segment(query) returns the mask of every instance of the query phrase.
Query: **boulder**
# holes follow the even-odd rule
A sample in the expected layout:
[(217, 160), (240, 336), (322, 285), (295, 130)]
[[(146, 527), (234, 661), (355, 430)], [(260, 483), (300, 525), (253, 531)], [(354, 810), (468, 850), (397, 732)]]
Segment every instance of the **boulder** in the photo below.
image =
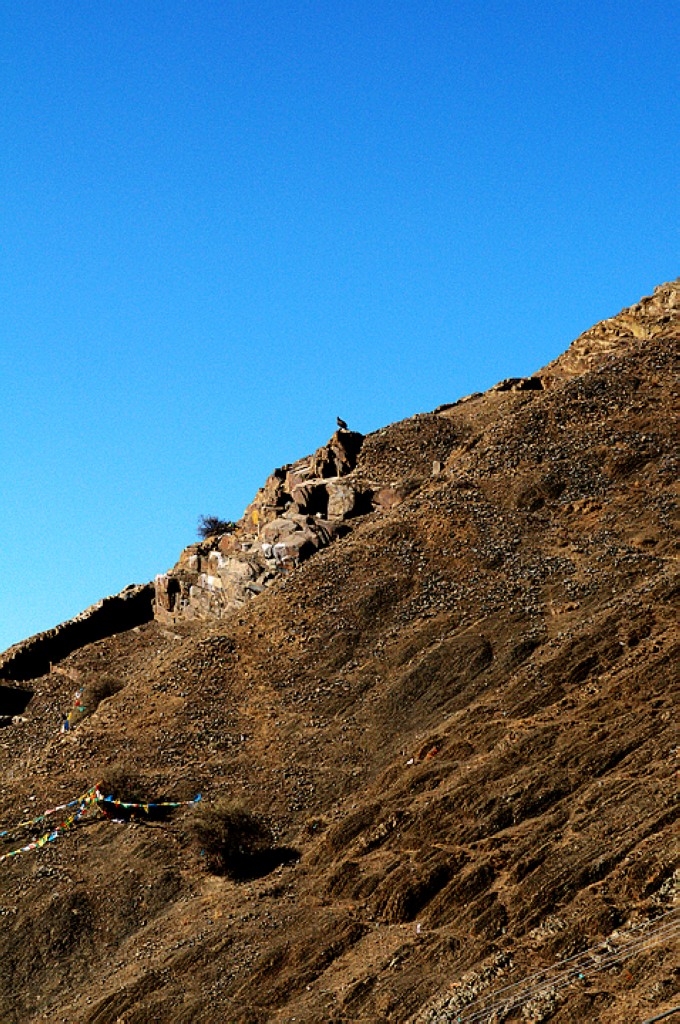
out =
[(326, 487), (328, 497), (327, 504), (327, 515), (329, 520), (338, 519), (345, 520), (361, 514), (370, 510), (370, 492), (366, 492), (349, 483), (334, 480), (327, 482)]
[(273, 545), (273, 553), (276, 563), (283, 568), (292, 568), (308, 558), (319, 548), (318, 542), (312, 533), (307, 531), (299, 531), (299, 532)]
[(357, 432), (342, 429), (337, 431), (326, 445), (318, 449), (312, 460), (312, 470), (315, 477), (327, 478), (347, 475), (355, 468), (358, 455), (364, 440), (364, 435)]
[(311, 463), (313, 458), (311, 456), (292, 465), (288, 470), (285, 479), (284, 486), (287, 494), (292, 495), (295, 488), (305, 483), (314, 475)]
[(258, 570), (248, 558), (227, 557), (218, 552), (213, 552), (208, 561), (210, 576), (215, 576), (223, 581), (230, 579), (245, 580), (255, 578), (258, 574)]
[(349, 528), (343, 522), (338, 520), (332, 521), (317, 517), (313, 521), (311, 528), (315, 534), (318, 541), (319, 548), (325, 547), (340, 537), (344, 536), (348, 532)]
[(291, 518), (285, 518), (279, 517), (264, 526), (261, 531), (261, 540), (271, 545), (288, 537), (301, 529), (300, 524)]
[(329, 496), (326, 482), (319, 479), (313, 479), (296, 487), (293, 492), (292, 497), (293, 502), (298, 512), (313, 516), (318, 514), (325, 517), (327, 513)]
[(239, 533), (225, 534), (220, 540), (218, 545), (218, 549), (224, 556), (232, 556), (241, 551), (243, 540), (243, 533)]

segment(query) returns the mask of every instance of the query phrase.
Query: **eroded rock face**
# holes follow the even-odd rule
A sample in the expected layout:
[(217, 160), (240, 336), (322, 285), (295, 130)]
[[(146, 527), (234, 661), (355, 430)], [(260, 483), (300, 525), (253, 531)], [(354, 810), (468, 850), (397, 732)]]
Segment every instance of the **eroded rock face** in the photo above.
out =
[(274, 470), (247, 509), (233, 532), (191, 545), (183, 551), (174, 569), (155, 577), (155, 617), (162, 622), (175, 622), (184, 618), (222, 618), (270, 585), (284, 572), (292, 570), (346, 531), (344, 521), (371, 509), (369, 488), (341, 482), (342, 477), (353, 471), (364, 436), (348, 430), (338, 430), (327, 444), (312, 455), (293, 464)]
[[(327, 443), (310, 456), (272, 472), (232, 532), (209, 538), (184, 549), (175, 567), (157, 576), (155, 582), (155, 619), (168, 623), (189, 619), (223, 618), (276, 581), (282, 573), (291, 571), (350, 529), (352, 521), (374, 512), (384, 512), (396, 506), (413, 490), (414, 480), (383, 481), (366, 479), (356, 465), (364, 442), (364, 435), (340, 428)], [(431, 461), (424, 457), (424, 480), (431, 470)]]
[(362, 434), (348, 430), (342, 429), (336, 432), (327, 445), (319, 449), (312, 458), (312, 465), (313, 475), (321, 478), (336, 477), (346, 475), (354, 469), (358, 455), (363, 443), (364, 438)]
[(538, 391), (543, 390), (543, 383), (540, 376), (534, 376), (518, 378), (516, 377), (504, 379), (490, 389), (491, 393), (510, 391), (516, 392), (527, 391)]
[[(282, 572), (290, 571), (341, 535), (347, 529), (342, 522), (301, 515), (292, 511), (267, 523), (258, 533), (241, 540), (237, 554), (223, 554), (220, 540), (217, 547), (208, 551), (201, 545), (193, 545), (184, 553), (177, 566), (169, 572), (157, 576), (155, 582), (156, 597), (155, 616), (161, 622), (175, 622), (184, 618), (220, 618), (237, 608), (275, 581)], [(223, 538), (227, 550), (234, 548), (232, 538)]]

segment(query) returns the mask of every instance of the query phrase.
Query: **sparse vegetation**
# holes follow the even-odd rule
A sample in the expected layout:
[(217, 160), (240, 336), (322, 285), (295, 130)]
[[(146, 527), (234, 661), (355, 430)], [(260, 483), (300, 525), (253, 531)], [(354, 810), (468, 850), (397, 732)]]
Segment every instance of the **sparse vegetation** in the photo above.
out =
[(247, 873), (250, 862), (272, 849), (274, 838), (271, 829), (265, 821), (235, 801), (224, 798), (212, 803), (198, 806), (191, 824), (191, 828), (195, 841), (205, 855), (209, 870), (216, 874), (237, 877)]
[(206, 539), (210, 537), (232, 532), (235, 528), (235, 523), (232, 521), (226, 521), (214, 516), (199, 516), (197, 531), (200, 539)]

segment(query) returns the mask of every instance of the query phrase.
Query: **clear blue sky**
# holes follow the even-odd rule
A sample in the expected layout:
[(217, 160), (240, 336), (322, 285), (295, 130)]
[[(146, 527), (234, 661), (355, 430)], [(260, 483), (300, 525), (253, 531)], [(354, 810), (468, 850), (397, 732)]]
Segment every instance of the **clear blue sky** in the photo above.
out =
[(167, 569), (194, 538), (200, 513), (237, 519), (270, 469), (312, 451), (332, 434), (337, 413), (364, 432), (546, 364), (581, 331), (678, 274), (678, 12), (675, 3), (379, 0), (225, 0), (33, 1), (4, 5), (0, 17), (0, 648), (68, 618), (103, 596)]

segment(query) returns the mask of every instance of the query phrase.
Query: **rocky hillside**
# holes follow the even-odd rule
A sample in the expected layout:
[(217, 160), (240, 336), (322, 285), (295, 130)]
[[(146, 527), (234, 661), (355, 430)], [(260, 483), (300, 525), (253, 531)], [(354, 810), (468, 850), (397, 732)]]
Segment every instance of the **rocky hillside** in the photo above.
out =
[[(557, 361), (530, 378), (516, 379), (363, 437), (341, 430), (313, 457), (275, 471), (237, 525), (187, 550), (154, 587), (132, 591), (75, 629), (69, 624), (11, 649), (0, 661), (0, 958), (2, 1024), (163, 1024), (506, 1021), (621, 1024), (653, 1018), (679, 1004), (675, 849), (677, 731), (674, 720), (675, 628), (673, 369), (680, 328), (678, 280), (581, 336)], [(191, 830), (197, 814), (226, 796), (268, 819), (274, 834), (269, 849), (237, 877), (215, 874)], [(182, 804), (154, 812), (76, 800), (99, 783), (122, 801)], [(69, 732), (59, 731), (76, 694)], [(44, 812), (74, 800), (76, 804), (44, 819)]]

